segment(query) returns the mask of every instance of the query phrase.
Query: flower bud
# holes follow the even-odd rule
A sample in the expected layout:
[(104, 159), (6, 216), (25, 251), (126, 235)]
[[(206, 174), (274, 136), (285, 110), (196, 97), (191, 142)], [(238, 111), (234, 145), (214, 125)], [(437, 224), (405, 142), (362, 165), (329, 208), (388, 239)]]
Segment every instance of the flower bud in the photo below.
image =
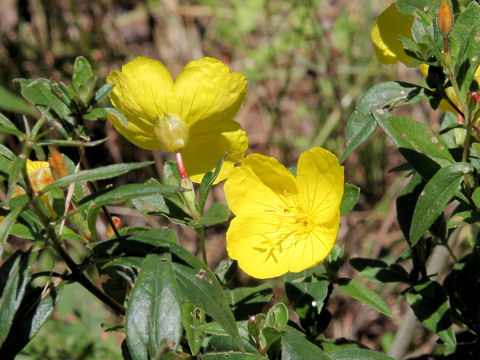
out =
[(453, 26), (453, 16), (451, 7), (448, 0), (442, 0), (439, 6), (438, 11), (438, 25), (440, 33), (445, 37), (449, 36), (452, 30)]
[(185, 121), (176, 115), (165, 113), (167, 114), (160, 115), (155, 118), (154, 125), (154, 131), (157, 138), (161, 144), (163, 150), (174, 152), (186, 146), (189, 135), (189, 130)]
[(62, 155), (59, 151), (55, 149), (51, 149), (50, 151), (49, 160), (48, 158), (49, 165), (52, 175), (55, 180), (66, 176), (69, 175), (69, 171)]
[(194, 189), (193, 184), (189, 178), (185, 178), (181, 178), (180, 184), (183, 190), (180, 194), (191, 216), (195, 219), (199, 219), (200, 215), (197, 209)]
[[(115, 237), (115, 232), (110, 224), (108, 226), (106, 235), (107, 239), (111, 239)], [(120, 228), (121, 224), (121, 220), (120, 218), (116, 216), (112, 216), (112, 219), (113, 223), (117, 229)]]

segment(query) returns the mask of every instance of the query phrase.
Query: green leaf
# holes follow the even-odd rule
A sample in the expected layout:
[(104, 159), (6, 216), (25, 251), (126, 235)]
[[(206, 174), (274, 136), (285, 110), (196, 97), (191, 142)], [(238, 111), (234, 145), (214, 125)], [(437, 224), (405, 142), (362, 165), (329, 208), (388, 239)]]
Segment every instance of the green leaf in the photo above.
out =
[(356, 109), (352, 114), (349, 119), (346, 130), (346, 148), (340, 159), (341, 163), (359, 146), (373, 135), (377, 128), (377, 124), (371, 112), (380, 109), (392, 109), (402, 105), (416, 102), (425, 97), (425, 89), (416, 85), (400, 82), (386, 82), (374, 86), (363, 96), (357, 105)]
[(425, 327), (435, 333), (446, 343), (451, 346), (456, 346), (456, 340), (453, 328), (451, 306), (448, 297), (443, 287), (435, 281), (428, 281), (426, 283), (414, 286), (411, 291), (407, 295), (407, 300), (415, 314)]
[(329, 355), (309, 341), (298, 331), (291, 327), (287, 327), (287, 333), (283, 336), (281, 340), (282, 351), (281, 360), (296, 360), (300, 359), (305, 360), (329, 360), (331, 359)]
[(203, 359), (208, 360), (226, 360), (224, 359), (233, 360), (264, 360), (268, 358), (266, 357), (261, 355), (255, 354), (248, 354), (241, 352), (235, 352), (231, 350), (228, 350), (230, 351), (212, 353), (208, 353), (203, 356)]
[(229, 290), (225, 290), (228, 301), (234, 312), (236, 320), (245, 320), (253, 314), (260, 313), (273, 296), (273, 290), (271, 285), (267, 283), (254, 287), (240, 287)]
[[(154, 213), (168, 213), (169, 210), (166, 204), (163, 196), (158, 194), (154, 194), (149, 196), (133, 199), (132, 203), (136, 209), (145, 214)], [(158, 181), (153, 178), (148, 180), (145, 184), (151, 184), (162, 185)]]
[(42, 191), (43, 194), (53, 189), (66, 187), (73, 183), (84, 181), (90, 181), (107, 179), (115, 177), (126, 173), (133, 170), (147, 166), (153, 164), (150, 160), (149, 162), (131, 163), (117, 164), (100, 167), (95, 169), (79, 171), (79, 172), (71, 174), (56, 180), (52, 183), (45, 187)]
[(467, 163), (457, 163), (445, 167), (439, 170), (430, 180), (424, 188), (417, 201), (413, 215), (409, 236), (411, 245), (415, 245), (418, 241), (434, 222), (443, 212), (446, 206), (452, 199), (456, 192), (460, 190), (460, 185), (464, 176), (473, 171), (473, 167)]
[(18, 137), (22, 137), (24, 135), (23, 132), (18, 129), (13, 122), (8, 119), (7, 117), (0, 113), (0, 121), (1, 131), (4, 132), (15, 135)]
[(86, 141), (64, 140), (58, 140), (54, 139), (50, 140), (45, 140), (36, 142), (37, 147), (38, 146), (51, 146), (74, 147), (94, 147), (104, 143), (109, 139), (107, 138), (109, 137), (94, 141)]
[(22, 176), (22, 172), (24, 168), (27, 160), (21, 157), (17, 157), (13, 162), (11, 166), (10, 171), (8, 175), (8, 193), (7, 198), (11, 198), (16, 187), (17, 183), (18, 183), (23, 180)]
[(98, 103), (99, 102), (108, 96), (111, 91), (114, 87), (114, 84), (108, 83), (106, 84), (105, 84), (96, 91), (94, 99), (94, 103)]
[(342, 200), (340, 206), (340, 212), (341, 216), (345, 215), (346, 214), (350, 211), (351, 211), (358, 201), (360, 192), (360, 188), (354, 185), (353, 185), (346, 183), (344, 185), (344, 191)]
[[(9, 214), (1, 221), (0, 226), (0, 243), (6, 243), (7, 238), (16, 222), (19, 216), (23, 209), (23, 207), (18, 207), (9, 212)], [(3, 248), (3, 245), (0, 249), (0, 255)]]
[(221, 286), (218, 282), (214, 274), (209, 269), (202, 265), (201, 269), (197, 269), (178, 263), (174, 263), (174, 268), (182, 297), (196, 306), (202, 309), (219, 323), (241, 350), (245, 349), (239, 336), (234, 317), (228, 305), (226, 297)]
[(194, 306), (189, 302), (184, 302), (182, 309), (183, 313), (183, 324), (186, 334), (186, 336), (192, 355), (197, 355), (201, 348), (205, 334), (205, 332), (201, 329), (199, 327), (205, 324), (205, 313), (200, 309)]
[(350, 263), (355, 269), (359, 271), (358, 275), (362, 278), (367, 280), (381, 283), (394, 282), (402, 282), (409, 283), (409, 274), (403, 267), (397, 264), (393, 264), (389, 265), (381, 260), (362, 258), (352, 258)]
[(406, 187), (402, 191), (396, 200), (397, 220), (400, 226), (401, 231), (407, 240), (410, 241), (410, 231), (412, 219), (416, 204), (421, 193), (426, 183), (417, 172), (410, 180)]
[(38, 79), (34, 80), (24, 79), (15, 79), (16, 82), (20, 83), (21, 92), (24, 97), (35, 105), (41, 105), (49, 108), (56, 112), (58, 116), (64, 119), (70, 115), (71, 111), (67, 105), (52, 92), (51, 82), (45, 79)]
[(436, 6), (432, 0), (397, 0), (396, 6), (399, 11), (412, 18), (419, 12), (426, 12), (432, 9), (436, 9)]
[(55, 288), (52, 285), (45, 294), (43, 287), (35, 288), (29, 288), (14, 319), (8, 336), (0, 348), (0, 357), (7, 359), (14, 358), (32, 339), (37, 333), (52, 313), (63, 289), (64, 282)]
[(98, 207), (106, 205), (124, 202), (139, 197), (143, 197), (155, 194), (164, 194), (176, 192), (180, 189), (174, 187), (163, 185), (158, 185), (150, 184), (152, 185), (138, 184), (129, 184), (125, 185), (122, 185), (112, 189), (102, 190), (96, 193), (89, 195), (78, 202), (78, 206), (74, 211), (70, 211), (65, 217), (69, 217), (90, 207)]
[(93, 71), (90, 64), (86, 58), (80, 56), (75, 59), (74, 66), (74, 70), (72, 78), (72, 82), (74, 90), (75, 90), (85, 104), (88, 104), (94, 94), (94, 90), (96, 83), (96, 78), (93, 73)]
[(210, 192), (214, 182), (218, 176), (222, 167), (224, 161), (227, 154), (225, 152), (218, 162), (214, 171), (207, 172), (202, 179), (199, 189), (199, 203), (200, 213), (203, 213), (204, 208), (208, 195)]
[(86, 114), (82, 115), (83, 119), (91, 121), (101, 120), (105, 120), (107, 119), (109, 115), (111, 115), (115, 117), (121, 121), (126, 127), (127, 125), (127, 119), (125, 115), (124, 115), (116, 109), (114, 108), (95, 108)]
[[(0, 145), (0, 155), (11, 161), (15, 159), (16, 157), (16, 155), (8, 148), (5, 145), (1, 144)], [(1, 118), (1, 113), (0, 116)]]
[[(414, 120), (376, 110), (372, 113), (378, 123), (392, 140), (399, 150), (405, 149), (414, 151), (428, 156), (443, 166), (455, 161), (449, 151), (445, 142), (426, 125)], [(413, 168), (415, 164), (411, 164)]]
[(39, 252), (23, 252), (19, 250), (14, 254), (8, 258), (6, 262), (0, 267), (0, 343), (3, 343), (7, 337), (15, 315), (20, 306), (22, 300), (24, 296), (27, 285), (30, 279), (30, 268)]
[(0, 86), (0, 109), (2, 110), (19, 113), (22, 113), (30, 115), (34, 115), (36, 111), (35, 108), (21, 98), (13, 94), (2, 86)]
[(449, 40), (450, 42), (450, 51), (452, 55), (452, 65), (458, 81), (462, 95), (466, 96), (467, 92), (471, 90), (477, 90), (478, 86), (471, 88), (475, 73), (480, 63), (480, 58), (478, 55), (480, 52), (480, 24), (477, 22), (480, 17), (480, 5), (472, 1), (468, 5), (456, 18)]
[(381, 353), (370, 350), (362, 349), (343, 349), (339, 350), (335, 350), (327, 353), (331, 360), (351, 360), (353, 359), (358, 360), (394, 360), (394, 358), (388, 356)]
[(172, 267), (171, 258), (169, 253), (161, 255), (151, 254), (146, 257), (136, 281), (128, 304), (125, 321), (127, 335), (126, 339), (132, 358), (140, 360), (147, 359), (158, 359), (165, 348), (173, 348), (177, 346), (169, 343), (178, 344), (182, 333), (182, 311), (180, 297)]
[(261, 334), (266, 342), (266, 349), (270, 348), (270, 347), (286, 333), (286, 328), (289, 316), (287, 307), (282, 303), (276, 303), (268, 312), (266, 318), (262, 325)]
[(210, 226), (218, 224), (227, 221), (230, 215), (230, 211), (228, 207), (221, 203), (218, 202), (211, 205), (210, 207), (198, 222), (199, 225), (204, 226)]
[(211, 270), (196, 257), (176, 243), (175, 232), (169, 229), (152, 229), (152, 230), (134, 234), (124, 238), (116, 239), (90, 245), (93, 249), (94, 258), (99, 262), (112, 259), (116, 257), (135, 256), (143, 256), (166, 246), (182, 263), (174, 262), (173, 266), (181, 296), (195, 306), (203, 310), (221, 325), (236, 344), (243, 350), (243, 346), (235, 323), (235, 319), (230, 309), (222, 287)]
[(343, 278), (338, 278), (338, 284), (342, 290), (350, 296), (367, 305), (375, 309), (381, 313), (387, 316), (392, 316), (391, 312), (389, 308), (377, 293), (370, 289), (368, 286), (353, 279)]

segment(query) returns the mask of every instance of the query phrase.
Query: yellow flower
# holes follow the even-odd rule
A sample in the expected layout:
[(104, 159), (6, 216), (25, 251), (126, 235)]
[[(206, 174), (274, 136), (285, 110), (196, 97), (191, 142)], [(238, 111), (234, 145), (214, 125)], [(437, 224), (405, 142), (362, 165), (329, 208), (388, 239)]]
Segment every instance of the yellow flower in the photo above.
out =
[[(44, 161), (33, 161), (27, 158), (26, 168), (30, 183), (32, 188), (35, 192), (39, 192), (45, 188), (46, 186), (54, 181), (52, 174), (50, 170), (49, 163)], [(48, 196), (46, 194), (41, 197), (48, 209), (52, 217), (57, 217), (56, 213), (51, 206), (49, 202)], [(21, 195), (25, 193), (23, 189), (16, 187), (13, 196), (17, 196)]]
[(54, 181), (50, 168), (49, 163), (44, 161), (32, 161), (27, 158), (26, 167), (28, 176), (33, 189), (35, 192), (39, 192), (45, 188), (46, 186)]
[[(406, 54), (404, 50), (403, 45), (398, 38), (401, 35), (413, 39), (411, 28), (413, 24), (413, 20), (400, 12), (397, 8), (395, 2), (380, 14), (371, 31), (371, 39), (374, 46), (377, 57), (382, 63), (388, 64), (392, 64), (399, 61), (408, 66), (410, 62), (414, 59)], [(441, 100), (439, 107), (442, 111), (448, 111), (456, 113), (455, 109), (446, 101)], [(459, 107), (458, 101), (452, 88), (450, 87), (445, 90), (448, 97)], [(428, 65), (422, 63), (419, 67), (423, 75), (427, 77), (428, 71)], [(478, 82), (480, 80), (480, 66), (476, 71), (475, 76)]]
[(269, 278), (283, 275), (287, 272), (299, 272), (316, 265), (328, 255), (334, 246), (338, 233), (340, 214), (339, 207), (343, 196), (344, 180), (344, 170), (335, 155), (320, 147), (316, 147), (305, 152), (299, 158), (296, 177), (275, 159), (258, 154), (251, 155), (242, 160), (241, 166), (235, 168), (227, 179), (224, 188), (229, 207), (236, 216), (231, 223), (226, 236), (228, 254), (233, 259), (238, 260), (239, 267), (249, 275), (258, 278)]
[(377, 57), (382, 63), (389, 64), (393, 64), (399, 61), (407, 65), (414, 59), (407, 55), (404, 51), (403, 45), (398, 38), (401, 35), (413, 39), (411, 29), (414, 21), (397, 10), (395, 3), (393, 3), (379, 15), (371, 30), (371, 39), (374, 46)]
[(107, 78), (107, 82), (116, 85), (110, 94), (110, 99), (115, 107), (127, 117), (127, 125), (123, 124), (120, 119), (110, 115), (109, 119), (117, 130), (131, 142), (140, 147), (149, 150), (180, 151), (183, 157), (186, 169), (193, 181), (200, 182), (204, 173), (213, 169), (224, 152), (228, 153), (218, 180), (225, 179), (236, 163), (243, 158), (248, 146), (248, 141), (245, 133), (233, 118), (243, 102), (247, 89), (247, 81), (243, 74), (230, 71), (221, 61), (211, 58), (204, 58), (188, 63), (174, 82), (170, 73), (161, 62), (143, 57), (137, 58), (123, 66), (121, 71), (112, 71)]

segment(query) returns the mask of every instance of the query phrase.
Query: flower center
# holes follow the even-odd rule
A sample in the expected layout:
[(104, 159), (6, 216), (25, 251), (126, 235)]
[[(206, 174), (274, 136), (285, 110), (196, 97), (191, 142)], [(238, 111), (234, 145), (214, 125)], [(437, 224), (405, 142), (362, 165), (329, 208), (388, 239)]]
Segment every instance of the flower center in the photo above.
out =
[(289, 193), (284, 191), (284, 201), (276, 206), (275, 209), (269, 209), (264, 211), (269, 213), (277, 224), (275, 231), (262, 234), (264, 238), (256, 249), (266, 253), (266, 260), (271, 256), (275, 257), (274, 252), (282, 252), (287, 250), (301, 241), (305, 240), (317, 225), (314, 217), (310, 213), (302, 201), (298, 197), (298, 195)]
[(166, 114), (158, 115), (154, 120), (154, 132), (160, 143), (163, 150), (174, 152), (185, 147), (187, 143), (189, 135), (189, 130), (185, 121), (177, 115), (165, 113)]

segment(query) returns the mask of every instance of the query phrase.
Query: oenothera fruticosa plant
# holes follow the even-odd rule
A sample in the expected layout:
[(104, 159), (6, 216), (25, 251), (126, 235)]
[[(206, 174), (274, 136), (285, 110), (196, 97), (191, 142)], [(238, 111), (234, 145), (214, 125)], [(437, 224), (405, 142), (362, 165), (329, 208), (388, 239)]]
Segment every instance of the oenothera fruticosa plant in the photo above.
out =
[[(341, 216), (349, 211), (358, 199), (359, 189), (344, 182), (344, 169), (334, 154), (318, 146), (300, 154), (297, 169), (288, 170), (275, 159), (259, 154), (246, 155), (247, 136), (234, 118), (245, 98), (247, 87), (246, 77), (212, 57), (191, 61), (174, 80), (161, 61), (140, 57), (111, 72), (103, 86), (97, 88), (98, 80), (86, 58), (78, 57), (74, 63), (72, 80), (69, 84), (48, 79), (15, 79), (24, 100), (15, 96), (15, 111), (24, 113), (23, 121), (13, 121), (0, 113), (0, 131), (19, 145), (17, 151), (0, 145), (0, 169), (5, 195), (1, 205), (0, 328), (0, 359), (12, 359), (31, 341), (55, 309), (59, 300), (76, 282), (117, 315), (115, 330), (125, 333), (122, 353), (125, 359), (203, 358), (207, 359), (240, 358), (262, 359), (359, 358), (389, 359), (384, 355), (366, 349), (360, 344), (343, 345), (322, 336), (332, 317), (326, 307), (335, 287), (388, 316), (391, 312), (379, 295), (360, 282), (338, 276), (343, 256), (342, 247), (335, 247)], [(87, 164), (98, 164), (98, 159), (88, 159), (87, 147), (95, 147), (108, 139), (93, 139), (92, 121), (109, 121), (127, 140), (144, 149), (171, 153), (175, 160), (165, 162), (161, 178), (115, 186), (113, 178), (150, 166), (152, 161), (103, 165), (89, 168)], [(169, 227), (132, 226), (118, 217), (119, 206), (139, 211), (146, 217), (162, 216), (174, 224), (193, 228), (198, 235), (189, 241), (199, 243), (201, 260), (178, 244), (176, 231)], [(204, 228), (226, 222), (231, 210), (235, 216), (225, 234), (229, 257), (212, 270), (207, 262)], [(252, 287), (239, 286), (240, 281), (232, 281), (237, 271), (237, 264), (245, 273), (257, 279), (285, 276), (273, 283), (285, 288), (285, 299), (273, 299), (272, 283), (264, 282)], [(206, 206), (212, 186), (225, 179), (226, 204), (216, 203)], [(22, 249), (17, 246), (19, 238), (24, 239)], [(105, 105), (109, 98), (113, 107)]]
[[(480, 151), (478, 130), (479, 111), (478, 82), (480, 74), (480, 5), (475, 1), (420, 1), (398, 0), (381, 13), (373, 26), (371, 36), (379, 60), (387, 65), (399, 61), (411, 68), (420, 67), (426, 76), (425, 83), (386, 82), (374, 86), (360, 100), (355, 111), (351, 116), (346, 131), (347, 145), (341, 161), (372, 136), (379, 125), (405, 158), (405, 164), (395, 169), (405, 172), (408, 183), (396, 200), (397, 219), (409, 249), (397, 260), (379, 261), (375, 259), (352, 259), (351, 264), (360, 271), (360, 276), (382, 283), (391, 282), (402, 284), (407, 301), (418, 319), (426, 329), (438, 335), (441, 344), (433, 352), (444, 354), (438, 358), (475, 358), (479, 356), (478, 332), (480, 328), (479, 305), (472, 300), (480, 284), (478, 232), (480, 201), (479, 178), (480, 164), (479, 159)], [(433, 128), (422, 122), (392, 113), (393, 109), (422, 100), (434, 109), (438, 107), (446, 112), (440, 123)], [(412, 330), (406, 322), (394, 340), (391, 355), (401, 358), (409, 341), (404, 334), (411, 334)]]

